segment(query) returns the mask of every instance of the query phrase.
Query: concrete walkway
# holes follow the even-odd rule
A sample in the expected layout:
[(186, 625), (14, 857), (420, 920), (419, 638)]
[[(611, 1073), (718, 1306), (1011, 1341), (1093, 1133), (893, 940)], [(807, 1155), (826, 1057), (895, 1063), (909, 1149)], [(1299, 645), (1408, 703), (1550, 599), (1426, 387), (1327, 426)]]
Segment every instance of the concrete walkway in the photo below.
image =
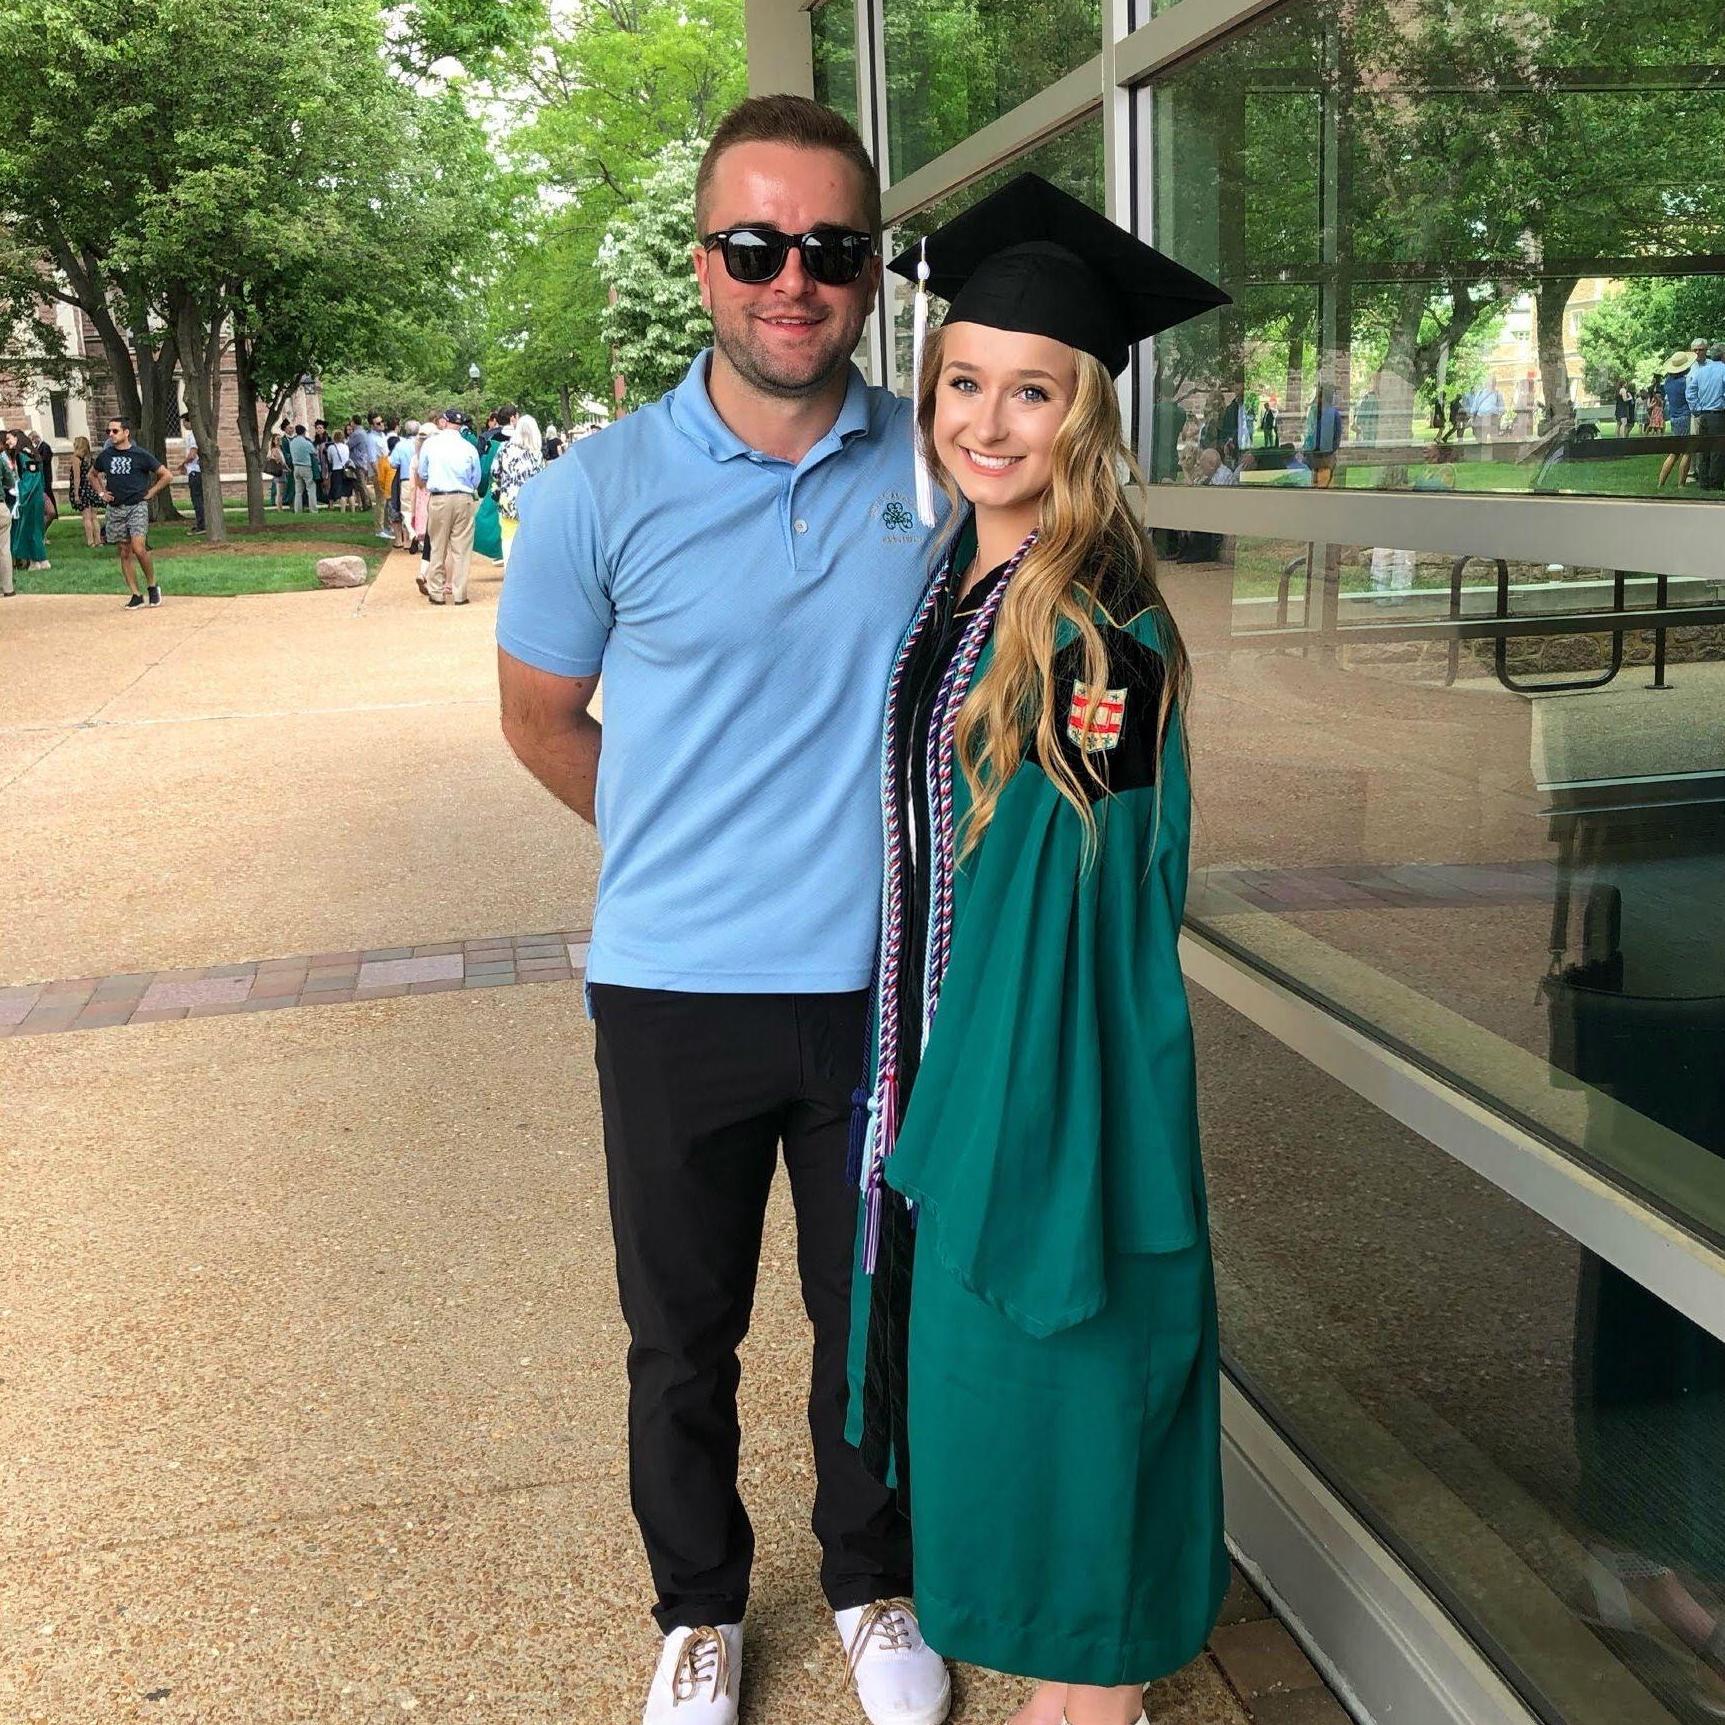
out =
[[(0, 1039), (0, 1361), (0, 1718), (8, 1725), (229, 1725), (415, 1717), (461, 1725), (629, 1725), (655, 1645), (624, 1475), (622, 1329), (615, 1309), (589, 1032), (571, 981), (532, 981), (532, 954), (517, 946), (503, 986), (476, 985), (482, 936), (586, 926), (596, 847), (509, 759), (497, 733), (490, 635), (497, 578), (481, 574), (469, 609), (431, 610), (398, 556), (370, 591), (176, 603), (140, 615), (110, 600), (16, 598), (0, 614), (0, 845), (5, 865), (0, 980), (16, 983), (200, 967), (258, 978), (246, 961), (302, 953), (389, 966), (419, 942), (467, 943), (468, 985), (318, 1002), (305, 979), (279, 1010)], [(744, 1477), (761, 1544), (743, 1711), (754, 1725), (860, 1721), (817, 1590), (803, 1396), (807, 1342), (783, 1190), (776, 1199), (744, 1382)], [(1337, 1718), (1260, 1604), (1239, 1591), (1217, 1648), (1261, 1721)], [(1158, 1688), (1151, 1717), (1180, 1725), (1242, 1725), (1249, 1715), (1213, 1655)], [(958, 1725), (1004, 1719), (1023, 1686), (961, 1671)]]

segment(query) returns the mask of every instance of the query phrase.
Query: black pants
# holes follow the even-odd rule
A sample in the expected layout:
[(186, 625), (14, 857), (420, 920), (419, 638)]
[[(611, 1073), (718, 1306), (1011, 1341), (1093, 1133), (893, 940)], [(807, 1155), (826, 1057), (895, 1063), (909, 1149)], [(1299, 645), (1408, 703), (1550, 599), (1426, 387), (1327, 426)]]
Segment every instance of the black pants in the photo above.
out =
[[(1725, 448), (1708, 448), (1701, 452), (1696, 463), (1700, 487), (1710, 490), (1725, 490)], [(1725, 411), (1707, 410), (1696, 416), (1696, 431), (1705, 436), (1717, 438), (1725, 435)]]
[(741, 1621), (747, 1602), (754, 1536), (737, 1488), (739, 1347), (750, 1322), (767, 1200), (781, 1143), (795, 1208), (801, 1297), (815, 1334), (808, 1411), (817, 1474), (812, 1526), (822, 1548), (821, 1581), (829, 1603), (838, 1610), (911, 1591), (909, 1529), (890, 1492), (869, 1475), (843, 1436), (856, 1193), (844, 1174), (852, 1096), (861, 1076), (867, 1027), (867, 995), (717, 995), (677, 993), (594, 984), (591, 988), (619, 1293), (631, 1340), (628, 1354), (631, 1495), (658, 1595), (654, 1614), (661, 1629)]
[(202, 475), (201, 471), (187, 474), (187, 488), (194, 512), (195, 530), (202, 531), (205, 527)]

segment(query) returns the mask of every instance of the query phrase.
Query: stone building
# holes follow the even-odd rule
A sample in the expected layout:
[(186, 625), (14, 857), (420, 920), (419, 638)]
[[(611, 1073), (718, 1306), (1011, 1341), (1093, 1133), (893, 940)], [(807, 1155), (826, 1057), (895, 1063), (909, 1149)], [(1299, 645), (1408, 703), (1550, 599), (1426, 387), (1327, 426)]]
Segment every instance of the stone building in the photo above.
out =
[[(83, 383), (58, 384), (0, 371), (0, 428), (28, 425), (63, 454), (77, 436), (89, 437), (93, 446), (101, 446), (108, 417), (117, 410), (117, 396), (98, 332), (87, 315), (70, 305), (44, 303), (37, 315), (59, 324), (69, 356), (87, 361)], [(237, 427), (238, 386), (230, 363), (223, 366), (218, 408), (225, 480), (243, 480), (244, 468)], [(283, 415), (310, 426), (322, 411), (321, 391), (314, 380), (296, 390)], [(184, 384), (176, 392), (175, 411), (170, 414), (165, 458), (175, 467), (183, 451)]]

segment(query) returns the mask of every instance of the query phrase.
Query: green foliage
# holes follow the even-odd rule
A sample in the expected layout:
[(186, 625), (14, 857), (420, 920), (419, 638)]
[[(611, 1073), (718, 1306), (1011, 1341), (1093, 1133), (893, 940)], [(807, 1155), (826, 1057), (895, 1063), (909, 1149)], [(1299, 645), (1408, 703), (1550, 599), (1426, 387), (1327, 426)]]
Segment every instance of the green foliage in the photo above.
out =
[[(1216, 276), (1237, 304), (1173, 331), (1156, 344), (1160, 392), (1194, 408), (1246, 378), (1283, 399), (1332, 382), (1354, 400), (1377, 391), (1380, 439), (1421, 434), (1441, 376), (1445, 399), (1479, 381), (1511, 306), (1525, 293), (1535, 300), (1539, 394), (1557, 423), (1572, 409), (1564, 311), (1580, 277), (1632, 273), (1632, 259), (1694, 259), (1705, 270), (1725, 251), (1725, 97), (1709, 70), (1717, 61), (1717, 19), (1646, 0), (1531, 0), (1508, 10), (1487, 0), (1359, 0), (1285, 7), (1157, 84), (1149, 122), (1158, 243), (1187, 265)], [(1624, 371), (1645, 383), (1644, 363), (1697, 334), (1725, 328), (1718, 275), (1668, 282), (1631, 281), (1624, 300), (1592, 320), (1593, 387)], [(1687, 320), (1652, 313), (1681, 288)]]
[(511, 157), (542, 189), (539, 207), (522, 220), (520, 234), (487, 297), (484, 370), (515, 398), (545, 407), (564, 398), (609, 397), (612, 365), (601, 322), (607, 294), (598, 255), (608, 227), (628, 208), (668, 147), (707, 136), (721, 114), (747, 93), (742, 0), (580, 0), (556, 13), (551, 32), (515, 65), (515, 79), (530, 116), (506, 141)]
[(419, 78), (448, 62), (455, 62), (468, 76), (479, 77), (497, 69), (511, 54), (530, 49), (546, 27), (546, 8), (542, 0), (410, 0), (389, 12), (391, 46), (406, 71)]
[(1645, 284), (1661, 291), (1652, 296), (1620, 290), (1607, 296), (1584, 318), (1579, 334), (1579, 347), (1583, 358), (1585, 387), (1601, 401), (1610, 401), (1623, 382), (1642, 389), (1671, 350), (1653, 338), (1647, 313), (1649, 297), (1662, 301), (1668, 297), (1668, 283)]
[(647, 178), (631, 208), (616, 219), (600, 248), (600, 277), (614, 298), (601, 312), (602, 333), (614, 350), (616, 367), (625, 379), (629, 407), (656, 399), (676, 384), (709, 337), (710, 323), (700, 299), (690, 260), (695, 181), (703, 146), (696, 142), (673, 144), (664, 151), (661, 166)]
[(884, 46), (891, 159), (896, 174), (906, 175), (1028, 98), (1095, 53), (1102, 35), (1099, 0), (894, 0), (884, 10)]
[(495, 401), (483, 406), (481, 397), (490, 398), (491, 390), (475, 388), (464, 375), (458, 385), (445, 376), (428, 378), (415, 374), (405, 376), (378, 371), (331, 371), (320, 378), (325, 417), (333, 425), (351, 416), (364, 417), (374, 412), (403, 419), (424, 419), (444, 407), (459, 406), (476, 415), (481, 423)]
[(147, 7), (102, 0), (18, 0), (0, 70), (0, 224), (35, 269), (52, 264), (64, 289), (98, 312), (113, 311), (122, 330), (160, 330), (174, 339), (192, 416), (206, 450), (232, 447), (234, 428), (214, 421), (214, 380), (228, 342), (243, 380), (266, 404), (302, 375), (333, 365), (399, 366), (423, 356), (426, 330), (458, 330), (467, 322), (493, 232), (520, 192), (494, 169), (483, 137), (453, 88), (405, 84), (388, 50), (378, 1), (155, 0)]
[(1672, 353), (1687, 349), (1696, 337), (1712, 340), (1725, 337), (1725, 277), (1690, 276), (1633, 280), (1596, 306), (1583, 321), (1579, 339), (1589, 389), (1608, 401), (1621, 381), (1644, 389)]

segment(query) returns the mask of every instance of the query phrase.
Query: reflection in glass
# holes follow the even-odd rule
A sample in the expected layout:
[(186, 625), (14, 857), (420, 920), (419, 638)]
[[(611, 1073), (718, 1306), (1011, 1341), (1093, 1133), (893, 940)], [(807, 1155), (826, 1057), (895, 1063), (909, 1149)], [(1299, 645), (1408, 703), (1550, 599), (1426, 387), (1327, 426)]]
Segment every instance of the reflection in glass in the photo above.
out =
[(841, 113), (854, 127), (859, 124), (857, 77), (858, 61), (855, 0), (823, 0), (811, 17), (814, 98)]
[(1444, 489), (1705, 496), (1725, 490), (1725, 363), (1704, 359), (1695, 391), (1670, 382), (1696, 337), (1725, 343), (1725, 73), (1714, 19), (1647, 0), (1541, 0), (1507, 11), (1489, 0), (1437, 5), (1316, 0), (1241, 33), (1160, 82), (1151, 94), (1155, 243), (1230, 289), (1237, 302), (1158, 343), (1152, 469), (1159, 480), (1205, 481), (1195, 457), (1208, 447), (1237, 469), (1226, 442), (1256, 446), (1255, 482), (1383, 487), (1440, 444), (1452, 469)]
[(1164, 546), (1164, 586), (1203, 673), (1190, 729), (1201, 805), (1189, 915), (1197, 925), (1716, 1243), (1725, 1243), (1725, 729), (1725, 568), (1716, 579), (1291, 540), (1180, 535)]
[[(1098, 210), (1104, 209), (1104, 141), (1100, 114), (1093, 114), (958, 191), (901, 219), (887, 237), (886, 256), (893, 256), (1025, 172), (1034, 172)], [(898, 388), (907, 394), (911, 388), (913, 291), (901, 283), (894, 322)], [(930, 299), (931, 328), (940, 322), (945, 302)]]
[(1098, 54), (1101, 46), (1101, 0), (884, 0), (884, 50), (891, 175), (900, 180)]
[(1571, 1725), (1697, 1725), (1725, 1708), (1725, 1637), (1718, 1632), (1725, 1576), (1725, 1346), (1513, 1201), (1197, 990), (1194, 1017), (1224, 1351), (1229, 1370), (1470, 1631), (1543, 1718)]

